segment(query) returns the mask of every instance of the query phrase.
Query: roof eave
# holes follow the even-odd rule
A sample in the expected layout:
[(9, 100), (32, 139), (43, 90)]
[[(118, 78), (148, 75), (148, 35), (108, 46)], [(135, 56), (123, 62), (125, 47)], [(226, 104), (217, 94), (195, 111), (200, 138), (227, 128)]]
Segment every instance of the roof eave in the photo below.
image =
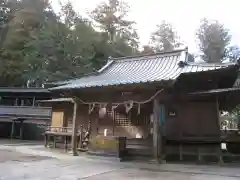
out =
[(146, 85), (153, 84), (157, 84), (161, 85), (161, 84), (165, 86), (166, 85), (170, 85), (170, 86), (174, 84), (175, 80), (171, 79), (166, 80), (152, 81), (141, 82), (118, 84), (99, 85), (97, 86), (91, 86), (77, 87), (79, 86), (71, 87), (66, 87), (66, 88), (63, 86), (56, 87), (48, 89), (51, 91), (62, 91), (75, 90), (86, 89), (103, 88), (114, 88), (122, 86), (122, 87), (129, 86), (144, 85), (148, 84)]

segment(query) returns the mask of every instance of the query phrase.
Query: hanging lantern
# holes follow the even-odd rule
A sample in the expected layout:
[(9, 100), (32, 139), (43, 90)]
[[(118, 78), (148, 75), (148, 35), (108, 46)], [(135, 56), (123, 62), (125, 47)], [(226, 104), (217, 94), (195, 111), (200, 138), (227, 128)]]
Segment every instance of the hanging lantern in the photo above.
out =
[(125, 104), (126, 113), (129, 113), (130, 109), (131, 110), (133, 106), (133, 101), (129, 101), (131, 102)]
[(89, 104), (89, 112), (87, 113), (91, 114), (91, 113), (94, 109), (95, 108), (95, 104)]
[(137, 113), (139, 116), (141, 108), (141, 104), (139, 102), (138, 104), (138, 111)]
[(106, 112), (107, 112), (106, 108), (100, 108), (99, 111), (99, 117), (102, 118), (106, 116)]
[(107, 113), (107, 108), (106, 110), (107, 104), (100, 104), (99, 111), (99, 117), (101, 118), (105, 117)]

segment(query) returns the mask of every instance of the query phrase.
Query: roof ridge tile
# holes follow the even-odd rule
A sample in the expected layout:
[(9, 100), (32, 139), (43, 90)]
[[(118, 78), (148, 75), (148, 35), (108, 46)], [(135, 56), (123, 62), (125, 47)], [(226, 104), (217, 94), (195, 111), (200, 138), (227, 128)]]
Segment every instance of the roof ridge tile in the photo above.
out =
[(220, 64), (216, 63), (198, 63), (194, 62), (192, 63), (188, 62), (188, 65), (191, 66), (207, 67), (226, 67), (231, 65), (235, 65), (235, 63), (224, 63)]
[(187, 49), (185, 48), (183, 49), (176, 49), (172, 51), (166, 51), (154, 53), (146, 54), (133, 55), (133, 56), (118, 57), (116, 58), (110, 57), (110, 60), (117, 61), (128, 61), (134, 59), (139, 60), (143, 60), (138, 58), (144, 58), (142, 59), (146, 58), (144, 59), (151, 57), (166, 57), (171, 56), (171, 54), (179, 53), (183, 52), (187, 52)]

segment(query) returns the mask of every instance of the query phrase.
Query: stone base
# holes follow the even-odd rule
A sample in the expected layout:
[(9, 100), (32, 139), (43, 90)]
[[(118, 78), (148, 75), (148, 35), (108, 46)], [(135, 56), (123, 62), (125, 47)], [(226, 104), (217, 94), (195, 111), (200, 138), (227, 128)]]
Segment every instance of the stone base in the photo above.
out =
[(68, 151), (68, 153), (74, 156), (78, 156), (78, 153), (71, 150), (72, 151)]
[(102, 151), (93, 151), (89, 150), (87, 153), (87, 154), (96, 156), (100, 156), (113, 157), (117, 157), (117, 153), (106, 152)]

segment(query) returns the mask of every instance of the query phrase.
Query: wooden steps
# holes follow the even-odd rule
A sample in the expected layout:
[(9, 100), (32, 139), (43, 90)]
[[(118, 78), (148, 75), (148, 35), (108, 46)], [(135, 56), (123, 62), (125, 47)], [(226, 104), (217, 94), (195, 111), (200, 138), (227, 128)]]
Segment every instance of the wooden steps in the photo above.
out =
[(140, 139), (134, 138), (132, 139), (127, 139), (126, 143), (126, 147), (127, 151), (126, 156), (124, 159), (131, 160), (148, 160), (152, 159), (153, 150), (152, 149), (152, 140), (146, 139)]

